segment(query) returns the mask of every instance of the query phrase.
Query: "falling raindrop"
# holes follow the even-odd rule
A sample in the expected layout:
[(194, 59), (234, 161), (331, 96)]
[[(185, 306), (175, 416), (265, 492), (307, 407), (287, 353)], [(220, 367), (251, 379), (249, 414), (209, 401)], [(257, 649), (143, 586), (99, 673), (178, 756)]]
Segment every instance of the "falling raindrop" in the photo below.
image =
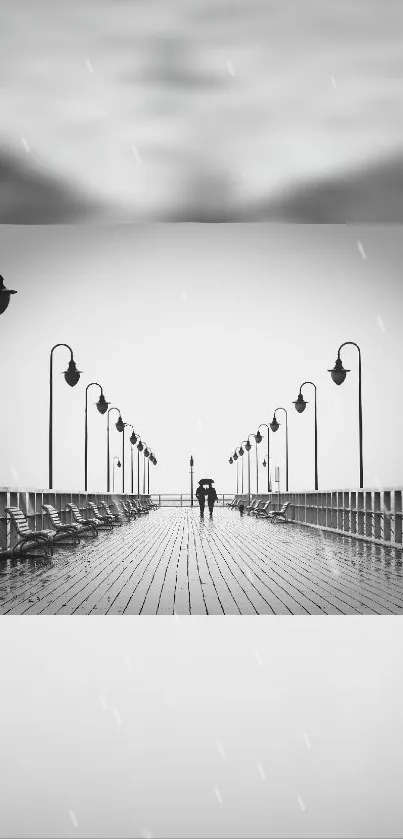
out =
[(76, 829), (78, 826), (78, 821), (76, 816), (74, 812), (70, 808), (69, 813), (70, 817), (73, 824)]
[(364, 260), (368, 258), (367, 257), (364, 248), (362, 244), (358, 239), (357, 242), (358, 249), (361, 255)]
[(217, 741), (217, 747), (223, 760), (225, 760), (225, 753), (222, 745), (220, 741), (218, 739)]
[(222, 804), (223, 802), (223, 800), (220, 792), (216, 786), (215, 788), (215, 794), (219, 803)]
[(117, 709), (115, 708), (114, 707), (113, 714), (115, 719), (118, 725), (122, 725), (122, 721), (119, 713)]

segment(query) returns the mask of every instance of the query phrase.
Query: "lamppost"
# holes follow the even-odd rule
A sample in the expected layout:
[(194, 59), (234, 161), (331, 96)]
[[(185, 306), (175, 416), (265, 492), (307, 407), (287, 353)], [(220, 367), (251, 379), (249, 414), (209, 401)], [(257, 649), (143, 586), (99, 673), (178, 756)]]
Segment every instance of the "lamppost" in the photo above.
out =
[(137, 464), (138, 470), (137, 474), (138, 480), (138, 497), (140, 497), (140, 452), (143, 451), (144, 446), (141, 440), (139, 440), (137, 447), (138, 452), (137, 459)]
[(120, 416), (116, 424), (116, 427), (119, 432), (122, 432), (122, 492), (125, 493), (125, 426), (131, 426), (133, 431), (133, 426), (129, 423), (124, 422)]
[(64, 374), (65, 380), (70, 387), (74, 387), (78, 382), (82, 371), (78, 371), (74, 359), (73, 352), (70, 346), (64, 343), (60, 343), (53, 346), (50, 353), (50, 379), (49, 402), (49, 488), (53, 490), (53, 354), (55, 349), (62, 346), (67, 348), (70, 352), (70, 359), (68, 367)]
[(120, 460), (118, 456), (114, 456), (113, 459), (113, 494), (115, 490), (115, 462), (117, 459), (117, 467), (120, 468), (121, 468), (121, 464)]
[[(259, 444), (262, 442), (262, 436), (260, 433), (260, 428), (264, 426), (267, 428), (267, 456), (268, 478), (268, 493), (272, 492), (271, 491), (270, 476), (270, 426), (266, 423), (261, 423), (258, 428), (257, 432), (255, 436), (256, 443)], [(263, 461), (263, 466), (265, 466), (266, 461)]]
[(15, 290), (11, 290), (6, 288), (4, 284), (4, 280), (2, 276), (0, 276), (0, 315), (6, 310), (9, 304), (10, 300), (10, 295), (17, 293)]
[(101, 393), (97, 403), (96, 404), (97, 409), (100, 414), (105, 414), (108, 409), (109, 402), (106, 401), (104, 396), (102, 387), (96, 382), (91, 382), (86, 386), (85, 399), (85, 492), (87, 492), (88, 452), (88, 415), (87, 417), (88, 409), (88, 391), (91, 386), (96, 386), (100, 388)]
[[(148, 479), (147, 483), (149, 486), (149, 462), (150, 450), (149, 450), (147, 445), (146, 445), (143, 456), (148, 459), (147, 467), (148, 473)], [(143, 468), (143, 494), (146, 494), (146, 472), (145, 461), (144, 459)]]
[(150, 474), (149, 466), (150, 462), (155, 466), (157, 462), (156, 458), (152, 452), (150, 452), (148, 463), (148, 485), (147, 494), (150, 495), (150, 482), (149, 478)]
[(131, 423), (125, 423), (126, 426), (130, 426), (132, 429), (132, 433), (129, 439), (131, 444), (131, 493), (134, 494), (134, 480), (133, 459), (133, 447), (136, 443), (139, 437), (139, 435), (135, 432), (134, 428)]
[(236, 448), (232, 457), (233, 461), (235, 461), (237, 465), (237, 472), (236, 493), (239, 494), (239, 473), (238, 454)]
[(329, 371), (335, 384), (340, 385), (345, 381), (346, 374), (351, 371), (344, 368), (340, 357), (340, 352), (343, 347), (347, 345), (351, 345), (357, 348), (359, 361), (358, 368), (358, 398), (359, 420), (359, 452), (360, 474), (360, 489), (363, 489), (363, 440), (362, 417), (362, 390), (361, 367), (361, 351), (359, 346), (354, 342), (348, 341), (341, 344), (338, 350), (338, 353), (334, 368)]
[(286, 431), (286, 437), (285, 441), (286, 445), (286, 492), (288, 492), (288, 420), (287, 409), (280, 407), (275, 409), (272, 422), (270, 423), (270, 427), (273, 432), (277, 431), (280, 425), (276, 418), (276, 413), (280, 410), (284, 411), (286, 418), (286, 425), (285, 423)]
[[(190, 473), (191, 493), (191, 507), (193, 507), (193, 474), (194, 460), (192, 455), (191, 454), (190, 461)], [(233, 463), (232, 459), (230, 459), (230, 463)]]
[(123, 431), (124, 426), (120, 411), (117, 407), (113, 407), (108, 409), (107, 416), (107, 492), (110, 492), (110, 412), (117, 411), (119, 415), (118, 421), (115, 424), (118, 431)]
[(249, 504), (250, 502), (250, 494), (251, 496), (250, 487), (250, 451), (251, 449), (250, 436), (255, 436), (252, 434), (253, 433), (249, 434), (246, 442), (245, 443), (245, 448), (248, 453), (248, 492)]
[(308, 403), (304, 400), (302, 393), (302, 389), (304, 386), (309, 384), (313, 386), (315, 395), (314, 406), (314, 439), (315, 481), (315, 490), (318, 490), (318, 464), (317, 441), (317, 390), (316, 386), (313, 382), (307, 381), (300, 386), (298, 397), (293, 403), (298, 413), (302, 413), (305, 409)]
[[(244, 489), (244, 464), (243, 457), (244, 453), (243, 444), (248, 442), (247, 440), (243, 440), (239, 449), (239, 454), (242, 458), (241, 463), (241, 491), (243, 495)], [(247, 448), (246, 445), (245, 448)]]

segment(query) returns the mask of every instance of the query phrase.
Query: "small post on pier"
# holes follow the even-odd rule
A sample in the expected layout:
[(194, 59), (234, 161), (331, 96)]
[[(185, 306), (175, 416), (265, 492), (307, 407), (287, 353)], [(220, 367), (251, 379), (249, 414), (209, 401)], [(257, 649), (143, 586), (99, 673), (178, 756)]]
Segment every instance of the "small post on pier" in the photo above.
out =
[(191, 486), (191, 507), (193, 507), (193, 472), (194, 460), (192, 455), (191, 454), (190, 461), (190, 466)]

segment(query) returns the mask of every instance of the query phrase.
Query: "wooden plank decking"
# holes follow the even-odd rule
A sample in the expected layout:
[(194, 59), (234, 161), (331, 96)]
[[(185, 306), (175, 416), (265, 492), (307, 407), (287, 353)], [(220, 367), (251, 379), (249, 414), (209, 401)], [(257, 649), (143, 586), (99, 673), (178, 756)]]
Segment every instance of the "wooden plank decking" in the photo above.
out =
[(403, 573), (401, 552), (293, 524), (273, 524), (219, 508), (211, 521), (207, 515), (202, 523), (197, 510), (163, 508), (141, 519), (116, 529), (111, 534), (103, 533), (96, 539), (85, 539), (78, 548), (57, 548), (51, 564), (26, 559), (1, 562), (0, 567), (0, 614), (120, 614), (289, 614), (400, 614), (403, 610)]

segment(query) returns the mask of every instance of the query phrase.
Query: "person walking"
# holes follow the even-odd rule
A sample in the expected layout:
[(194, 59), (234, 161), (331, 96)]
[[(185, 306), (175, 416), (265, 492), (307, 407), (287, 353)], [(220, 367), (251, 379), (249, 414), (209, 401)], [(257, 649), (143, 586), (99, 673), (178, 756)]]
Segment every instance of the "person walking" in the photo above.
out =
[(212, 516), (215, 502), (218, 501), (218, 497), (215, 489), (211, 484), (208, 489), (207, 492), (207, 499), (210, 516), (211, 518)]
[(196, 497), (198, 500), (200, 511), (200, 517), (202, 518), (204, 517), (205, 497), (205, 491), (203, 486), (199, 484), (199, 485), (196, 491)]

